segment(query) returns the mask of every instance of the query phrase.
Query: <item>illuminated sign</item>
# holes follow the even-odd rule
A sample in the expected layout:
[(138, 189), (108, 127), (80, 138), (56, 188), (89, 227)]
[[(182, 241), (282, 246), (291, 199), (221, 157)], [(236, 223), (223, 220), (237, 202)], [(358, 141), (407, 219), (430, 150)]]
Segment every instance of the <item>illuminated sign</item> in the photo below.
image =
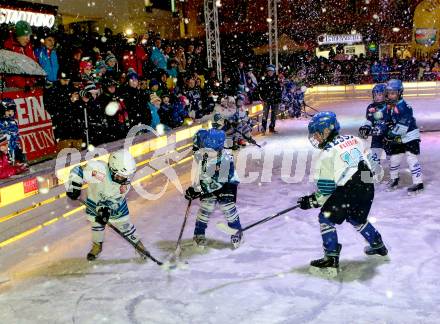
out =
[(360, 34), (356, 34), (336, 35), (332, 35), (322, 34), (324, 35), (319, 35), (317, 39), (319, 45), (332, 44), (350, 44), (362, 42), (362, 35)]
[(437, 36), (436, 38), (437, 33), (437, 29), (433, 28), (417, 28), (415, 31), (415, 39), (416, 43), (422, 45), (431, 46), (436, 42)]
[(51, 14), (46, 14), (27, 11), (23, 11), (1, 8), (0, 9), (0, 24), (7, 24), (11, 23), (14, 24), (19, 21), (23, 20), (27, 22), (32, 26), (39, 27), (47, 27), (51, 28), (55, 23), (55, 16)]

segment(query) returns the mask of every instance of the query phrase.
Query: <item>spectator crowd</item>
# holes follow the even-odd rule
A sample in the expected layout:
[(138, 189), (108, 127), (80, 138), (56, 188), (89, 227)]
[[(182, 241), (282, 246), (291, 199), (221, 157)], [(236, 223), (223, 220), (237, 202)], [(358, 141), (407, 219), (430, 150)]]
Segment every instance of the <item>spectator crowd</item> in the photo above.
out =
[(139, 35), (114, 35), (108, 27), (102, 35), (96, 33), (83, 33), (80, 29), (69, 34), (60, 29), (56, 31), (46, 28), (35, 30), (25, 21), (18, 21), (7, 35), (2, 35), (4, 49), (26, 55), (40, 65), (47, 75), (44, 79), (18, 75), (3, 75), (0, 80), (2, 88), (27, 88), (39, 85), (44, 88), (44, 106), (51, 116), (58, 149), (69, 147), (84, 148), (87, 144), (98, 145), (124, 138), (131, 127), (141, 124), (148, 125), (155, 129), (160, 125), (166, 131), (183, 125), (212, 113), (216, 104), (221, 103), (223, 98), (238, 97), (246, 104), (260, 99), (265, 102), (263, 125), (264, 129), (270, 115), (269, 131), (274, 132), (277, 109), (279, 104), (291, 106), (291, 116), (299, 117), (303, 101), (302, 85), (329, 84), (372, 83), (384, 82), (391, 78), (398, 78), (405, 81), (428, 80), (440, 80), (439, 56), (417, 60), (409, 55), (403, 58), (379, 58), (361, 56), (342, 61), (340, 52), (330, 51), (328, 59), (305, 52), (280, 60), (279, 75), (275, 75), (275, 67), (268, 68), (257, 56), (253, 59), (227, 58), (230, 63), (225, 66), (220, 81), (215, 70), (207, 67), (206, 50), (202, 41), (192, 40), (169, 41), (152, 32)]
[(405, 53), (406, 55), (378, 58), (377, 55), (368, 57), (362, 54), (350, 56), (332, 51), (329, 52), (328, 58), (313, 56), (309, 53), (287, 60), (281, 61), (284, 66), (283, 71), (286, 74), (291, 76), (298, 81), (308, 85), (325, 84), (339, 85), (350, 84), (366, 84), (386, 82), (390, 79), (396, 78), (405, 81), (431, 81), (440, 80), (440, 56), (438, 52), (430, 57), (426, 57), (419, 59), (412, 57), (408, 50)]

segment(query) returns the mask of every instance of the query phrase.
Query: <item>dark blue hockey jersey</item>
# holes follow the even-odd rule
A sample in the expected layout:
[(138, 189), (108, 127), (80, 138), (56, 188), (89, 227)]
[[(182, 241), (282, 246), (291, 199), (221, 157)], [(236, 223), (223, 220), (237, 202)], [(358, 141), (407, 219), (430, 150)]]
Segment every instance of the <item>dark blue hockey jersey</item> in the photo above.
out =
[(402, 98), (397, 104), (388, 105), (387, 109), (389, 117), (389, 121), (390, 135), (393, 137), (400, 136), (402, 143), (407, 143), (411, 141), (420, 139), (420, 132), (417, 126), (416, 121), (413, 115), (413, 111), (411, 106), (406, 103)]

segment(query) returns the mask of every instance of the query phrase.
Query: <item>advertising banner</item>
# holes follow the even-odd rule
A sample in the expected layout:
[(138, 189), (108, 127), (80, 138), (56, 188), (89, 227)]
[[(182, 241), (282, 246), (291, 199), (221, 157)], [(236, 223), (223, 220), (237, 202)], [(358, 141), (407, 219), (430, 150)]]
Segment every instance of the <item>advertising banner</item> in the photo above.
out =
[(14, 99), (17, 106), (16, 119), (17, 119), (20, 133), (20, 139), (23, 151), (26, 155), (29, 162), (48, 156), (55, 154), (57, 149), (52, 127), (52, 122), (49, 114), (45, 109), (43, 101), (43, 89), (36, 89), (28, 92), (20, 91), (9, 91), (2, 94), (3, 99), (7, 97)]
[(431, 28), (417, 28), (415, 31), (415, 40), (417, 44), (422, 45), (432, 46), (436, 41), (437, 29)]

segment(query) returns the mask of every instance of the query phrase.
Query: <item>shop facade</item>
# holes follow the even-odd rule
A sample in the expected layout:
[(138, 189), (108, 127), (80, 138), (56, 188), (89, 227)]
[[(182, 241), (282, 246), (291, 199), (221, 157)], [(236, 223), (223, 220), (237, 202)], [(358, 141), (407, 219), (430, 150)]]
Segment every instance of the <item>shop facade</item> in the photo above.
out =
[(323, 34), (318, 36), (317, 41), (319, 46), (315, 50), (316, 56), (321, 57), (329, 58), (329, 55), (332, 49), (335, 54), (336, 54), (335, 59), (338, 60), (348, 60), (355, 56), (366, 55), (366, 47), (363, 41), (362, 35), (358, 33), (352, 34), (345, 34), (335, 35)]

